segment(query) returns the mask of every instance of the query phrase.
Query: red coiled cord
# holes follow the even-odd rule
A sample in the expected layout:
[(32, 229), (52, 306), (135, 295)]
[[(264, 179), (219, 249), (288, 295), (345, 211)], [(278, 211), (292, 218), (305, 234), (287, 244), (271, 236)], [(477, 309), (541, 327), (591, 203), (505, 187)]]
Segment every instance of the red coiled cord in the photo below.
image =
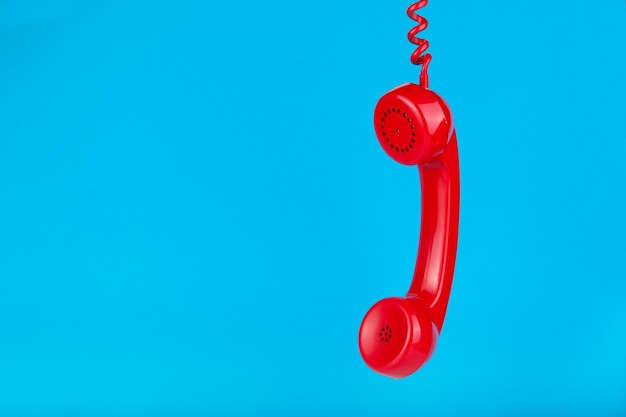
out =
[(407, 10), (407, 15), (413, 20), (420, 23), (408, 32), (408, 38), (411, 43), (418, 46), (411, 56), (411, 62), (415, 65), (422, 65), (420, 77), (420, 84), (426, 88), (428, 88), (428, 66), (432, 58), (431, 54), (427, 53), (422, 55), (429, 47), (429, 42), (425, 39), (420, 38), (415, 35), (427, 28), (428, 22), (425, 18), (415, 13), (417, 10), (426, 6), (429, 0), (421, 0), (411, 5)]

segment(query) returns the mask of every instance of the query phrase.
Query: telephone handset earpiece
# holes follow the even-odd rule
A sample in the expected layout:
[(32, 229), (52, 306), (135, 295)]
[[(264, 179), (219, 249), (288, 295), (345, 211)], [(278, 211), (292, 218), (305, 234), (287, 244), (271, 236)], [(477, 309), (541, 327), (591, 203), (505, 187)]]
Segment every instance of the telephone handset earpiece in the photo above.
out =
[[(422, 200), (422, 214), (418, 253), (412, 283), (406, 296), (387, 298), (376, 303), (365, 315), (359, 333), (359, 345), (362, 356), (367, 365), (381, 374), (395, 378), (406, 377), (423, 365), (433, 353), (443, 324), (452, 284), (457, 247), (460, 191), (459, 164), (456, 134), (450, 109), (442, 98), (427, 88), (428, 79), (426, 69), (431, 55), (414, 59), (415, 53), (411, 60), (422, 64), (421, 85), (408, 83), (391, 90), (380, 99), (375, 109), (374, 118), (376, 135), (382, 147), (392, 159), (402, 164), (418, 166), (421, 180)], [(408, 11), (410, 16), (427, 3), (423, 1), (414, 4)], [(425, 19), (412, 17), (425, 27)]]

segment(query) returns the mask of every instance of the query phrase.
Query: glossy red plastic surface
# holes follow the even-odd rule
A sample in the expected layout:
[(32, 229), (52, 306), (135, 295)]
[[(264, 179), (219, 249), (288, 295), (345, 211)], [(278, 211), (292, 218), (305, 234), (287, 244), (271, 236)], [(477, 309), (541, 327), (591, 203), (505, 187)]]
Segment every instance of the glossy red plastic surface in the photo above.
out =
[(460, 190), (458, 151), (456, 135), (449, 107), (441, 97), (423, 86), (409, 83), (390, 91), (379, 100), (374, 113), (375, 130), (381, 146), (395, 161), (408, 165), (418, 165), (421, 179), (422, 197), (422, 217), (418, 253), (412, 283), (406, 296), (389, 298), (379, 301), (366, 314), (359, 333), (359, 347), (366, 364), (376, 371), (393, 378), (405, 377), (414, 372), (428, 360), (434, 351), (444, 320), (451, 289), (457, 248)]

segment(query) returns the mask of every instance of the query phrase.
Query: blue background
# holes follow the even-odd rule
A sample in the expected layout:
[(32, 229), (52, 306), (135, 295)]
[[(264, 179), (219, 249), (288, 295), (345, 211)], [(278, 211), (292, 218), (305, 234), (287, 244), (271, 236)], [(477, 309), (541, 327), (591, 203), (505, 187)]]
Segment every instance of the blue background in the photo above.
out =
[(626, 19), (623, 1), (590, 2), (563, 0), (541, 3), (434, 1), (421, 13), (430, 20), (431, 87), (447, 99), (454, 112), (461, 149), (462, 205), (457, 272), (444, 332), (433, 359), (414, 376), (397, 382), (375, 374), (362, 363), (356, 342), (363, 313), (378, 299), (406, 292), (414, 265), (419, 223), (420, 192), (416, 169), (395, 164), (376, 144), (371, 117), (377, 98), (398, 84), (417, 80), (419, 69), (409, 64), (407, 2), (242, 2), (3, 1), (0, 7), (0, 416), (134, 415), (521, 416), (626, 416), (626, 135), (625, 129)]

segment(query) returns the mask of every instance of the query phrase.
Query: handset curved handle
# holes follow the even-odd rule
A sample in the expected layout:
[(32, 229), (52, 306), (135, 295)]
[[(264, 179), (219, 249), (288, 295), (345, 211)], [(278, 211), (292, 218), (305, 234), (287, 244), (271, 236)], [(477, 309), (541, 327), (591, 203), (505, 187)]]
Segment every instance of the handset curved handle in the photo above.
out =
[(441, 333), (452, 285), (457, 248), (460, 201), (460, 183), (458, 149), (455, 129), (450, 140), (442, 154), (436, 159), (419, 165), (419, 170), (421, 185), (422, 207), (419, 246), (413, 280), (407, 295), (419, 298), (428, 309), (439, 332)]

